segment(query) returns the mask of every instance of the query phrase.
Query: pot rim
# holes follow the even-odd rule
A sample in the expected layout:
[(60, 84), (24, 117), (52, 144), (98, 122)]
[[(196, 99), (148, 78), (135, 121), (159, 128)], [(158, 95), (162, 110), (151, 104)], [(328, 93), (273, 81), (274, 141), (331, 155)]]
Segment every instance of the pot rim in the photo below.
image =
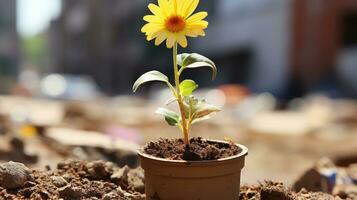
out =
[[(223, 158), (215, 160), (210, 160), (194, 161), (176, 160), (172, 160), (161, 158), (156, 157), (148, 154), (144, 152), (144, 147), (141, 147), (141, 148), (137, 150), (138, 155), (148, 159), (154, 160), (159, 162), (163, 162), (167, 164), (200, 164), (215, 163), (219, 163), (236, 159), (248, 155), (248, 148), (242, 144), (234, 143), (236, 146), (240, 147), (241, 151), (239, 154), (225, 158)], [(228, 142), (219, 140), (213, 140), (207, 139), (207, 141), (223, 143), (227, 143), (228, 145)]]

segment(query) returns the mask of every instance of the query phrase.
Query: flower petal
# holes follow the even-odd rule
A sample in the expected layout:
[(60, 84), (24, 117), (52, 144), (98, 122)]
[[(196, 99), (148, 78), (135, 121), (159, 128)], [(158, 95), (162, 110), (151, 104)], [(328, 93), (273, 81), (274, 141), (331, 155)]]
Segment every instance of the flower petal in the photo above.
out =
[(144, 33), (150, 30), (150, 28), (151, 24), (149, 23), (145, 24), (141, 29), (141, 33), (142, 32)]
[(155, 31), (159, 30), (163, 29), (163, 25), (159, 24), (152, 23), (148, 23), (146, 24), (142, 27), (141, 31), (144, 33), (157, 32)]
[(172, 13), (168, 0), (158, 0), (159, 7), (160, 7), (165, 16), (165, 17), (170, 16), (171, 11)]
[(148, 6), (149, 10), (155, 15), (161, 18), (165, 18), (166, 16), (166, 15), (159, 6), (158, 6), (154, 4), (150, 3)]
[(200, 21), (195, 22), (191, 23), (188, 23), (186, 26), (187, 29), (194, 29), (192, 28), (199, 29), (206, 29), (208, 26), (208, 22), (206, 21), (202, 20)]
[(177, 13), (176, 14), (180, 16), (183, 16), (183, 9), (187, 1), (188, 0), (176, 0), (177, 2)]
[(177, 1), (178, 0), (169, 0), (169, 7), (171, 8), (171, 12), (169, 13), (176, 15), (177, 15), (178, 6)]
[(147, 22), (156, 23), (163, 23), (163, 22), (162, 18), (159, 17), (155, 15), (147, 15), (143, 17), (143, 20)]
[(176, 38), (174, 34), (170, 33), (169, 35), (168, 33), (168, 39), (167, 37), (166, 44), (167, 48), (172, 48), (174, 45), (176, 41)]
[(207, 17), (208, 13), (206, 12), (200, 12), (196, 13), (187, 19), (187, 22), (190, 23), (203, 20), (203, 19)]
[(159, 32), (158, 31), (157, 36), (155, 41), (155, 45), (157, 45), (157, 46), (161, 44), (167, 37), (167, 34), (164, 30)]
[(181, 47), (186, 48), (187, 46), (188, 45), (186, 36), (183, 34), (178, 34), (177, 37), (177, 41), (180, 45)]
[(186, 35), (190, 37), (205, 36), (205, 32), (201, 29), (189, 29), (187, 30), (186, 31)]
[(199, 3), (199, 0), (186, 0), (190, 2), (186, 3), (185, 7), (183, 9), (183, 17), (187, 19), (196, 9)]

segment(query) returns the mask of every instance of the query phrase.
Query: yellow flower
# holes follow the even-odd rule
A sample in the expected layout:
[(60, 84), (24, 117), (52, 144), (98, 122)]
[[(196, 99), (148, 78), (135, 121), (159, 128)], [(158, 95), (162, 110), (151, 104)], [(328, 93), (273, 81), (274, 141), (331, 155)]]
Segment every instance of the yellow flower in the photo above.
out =
[(204, 28), (205, 30), (208, 26), (208, 22), (203, 20), (207, 16), (207, 12), (200, 12), (193, 14), (199, 4), (199, 0), (158, 0), (158, 5), (152, 4), (152, 3), (148, 5), (149, 10), (154, 14), (152, 15), (148, 15), (143, 18), (148, 23), (142, 27), (141, 31), (146, 34), (148, 42), (155, 39), (155, 45), (159, 45), (166, 40), (166, 44), (167, 48), (172, 48), (176, 42), (177, 43), (184, 48), (187, 47), (187, 40), (186, 36), (190, 37), (205, 36)]

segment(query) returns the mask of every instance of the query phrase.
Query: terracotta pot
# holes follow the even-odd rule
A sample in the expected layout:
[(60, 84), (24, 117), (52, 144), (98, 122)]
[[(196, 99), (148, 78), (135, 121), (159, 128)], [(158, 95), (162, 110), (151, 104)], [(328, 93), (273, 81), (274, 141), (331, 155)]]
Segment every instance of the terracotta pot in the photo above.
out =
[[(148, 155), (141, 148), (138, 152), (141, 162), (141, 166), (145, 171), (145, 181), (146, 199), (149, 200), (236, 200), (239, 198), (240, 182), (241, 169), (244, 167), (245, 157), (248, 153), (248, 149), (244, 145), (235, 144), (243, 150), (237, 155), (228, 158), (210, 161), (176, 161), (163, 159)], [(216, 142), (227, 143), (220, 141), (214, 141)]]

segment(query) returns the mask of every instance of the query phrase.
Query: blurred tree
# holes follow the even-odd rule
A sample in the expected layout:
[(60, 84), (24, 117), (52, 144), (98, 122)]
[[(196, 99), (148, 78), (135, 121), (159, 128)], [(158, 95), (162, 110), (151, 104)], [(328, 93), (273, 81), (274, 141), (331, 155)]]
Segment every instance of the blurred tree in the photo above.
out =
[(48, 55), (48, 46), (46, 36), (45, 34), (39, 34), (34, 36), (23, 38), (21, 50), (22, 50), (23, 60), (25, 65), (30, 65), (35, 67), (36, 69), (41, 70), (46, 63)]

